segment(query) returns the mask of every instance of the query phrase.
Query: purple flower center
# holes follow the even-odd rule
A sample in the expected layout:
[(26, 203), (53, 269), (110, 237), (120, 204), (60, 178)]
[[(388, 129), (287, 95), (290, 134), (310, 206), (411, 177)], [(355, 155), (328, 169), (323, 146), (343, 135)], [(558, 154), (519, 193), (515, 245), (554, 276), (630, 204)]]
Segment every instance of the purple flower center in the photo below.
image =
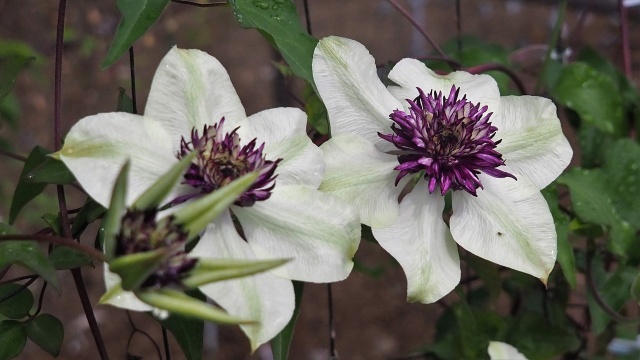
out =
[(442, 92), (426, 94), (418, 87), (419, 96), (409, 101), (409, 114), (397, 109), (389, 116), (393, 123), (391, 127), (393, 134), (377, 133), (381, 138), (394, 144), (399, 150), (391, 153), (398, 155), (399, 165), (394, 169), (400, 171), (395, 180), (396, 186), (405, 175), (423, 172), (430, 193), (434, 192), (439, 185), (442, 196), (450, 189), (466, 191), (475, 196), (477, 188), (483, 188), (478, 176), (481, 172), (499, 178), (509, 177), (516, 179), (513, 175), (497, 168), (505, 164), (501, 154), (495, 150), (501, 140), (494, 141), (493, 137), (498, 129), (489, 122), (492, 113), (486, 113), (488, 107), (471, 103), (465, 96), (459, 99), (459, 88), (452, 86), (449, 96), (445, 97)]
[(200, 191), (196, 193), (182, 196), (172, 202), (174, 204), (180, 203), (203, 194), (207, 194), (250, 172), (259, 171), (259, 176), (252, 186), (236, 200), (235, 205), (247, 207), (252, 205), (257, 201), (262, 201), (269, 198), (274, 187), (276, 175), (274, 173), (281, 158), (274, 161), (266, 160), (263, 152), (265, 143), (256, 148), (256, 138), (243, 146), (240, 143), (240, 138), (237, 133), (238, 127), (229, 133), (223, 134), (224, 117), (220, 122), (212, 126), (205, 126), (201, 137), (195, 127), (192, 131), (190, 142), (182, 137), (180, 152), (176, 155), (180, 158), (195, 150), (196, 156), (184, 176), (183, 184), (187, 184)]
[(121, 256), (156, 250), (162, 248), (170, 249), (170, 254), (144, 282), (141, 286), (143, 288), (173, 286), (182, 287), (182, 280), (192, 268), (196, 266), (197, 258), (188, 258), (184, 248), (188, 235), (180, 225), (176, 224), (172, 215), (156, 221), (157, 211), (153, 210), (146, 211), (134, 210), (128, 210), (122, 219), (120, 231), (116, 239), (117, 243), (116, 254)]

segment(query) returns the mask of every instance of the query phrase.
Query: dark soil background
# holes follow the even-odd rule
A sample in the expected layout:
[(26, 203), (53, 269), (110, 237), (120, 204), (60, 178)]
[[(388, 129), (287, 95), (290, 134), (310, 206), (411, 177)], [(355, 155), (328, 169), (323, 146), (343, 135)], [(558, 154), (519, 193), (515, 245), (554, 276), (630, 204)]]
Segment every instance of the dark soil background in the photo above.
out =
[[(410, 304), (405, 301), (406, 283), (401, 269), (380, 247), (363, 241), (356, 257), (366, 271), (354, 271), (347, 280), (332, 286), (337, 350), (341, 359), (390, 359), (400, 357), (433, 339), (435, 322), (443, 307), (439, 305)], [(199, 8), (174, 3), (169, 5), (157, 25), (135, 45), (138, 106), (142, 110), (153, 74), (160, 60), (172, 46), (201, 49), (217, 57), (228, 70), (248, 114), (276, 106), (295, 106), (295, 101), (283, 91), (276, 68), (271, 63), (278, 56), (257, 32), (240, 28), (227, 7)], [(130, 90), (128, 59), (124, 58), (106, 71), (99, 70), (120, 17), (114, 1), (71, 1), (67, 2), (66, 43), (63, 61), (63, 129), (65, 133), (80, 117), (115, 110), (119, 86)], [(20, 130), (0, 129), (0, 136), (12, 139), (17, 153), (26, 154), (37, 144), (52, 148), (53, 64), (57, 1), (27, 0), (16, 1), (0, 0), (0, 40), (24, 41), (41, 54), (41, 58), (19, 77), (15, 90), (21, 109)], [(313, 36), (340, 35), (358, 40), (368, 48), (379, 63), (429, 55), (433, 51), (416, 30), (385, 0), (309, 0)], [(526, 72), (521, 73), (530, 91), (557, 12), (557, 5), (552, 1), (463, 0), (462, 5), (462, 31), (513, 50), (539, 45), (542, 50), (528, 52)], [(145, 314), (131, 313), (132, 324), (124, 311), (96, 304), (103, 291), (101, 266), (84, 269), (84, 276), (102, 333), (112, 359), (125, 359), (127, 352), (148, 359), (160, 359), (153, 342), (162, 350), (161, 328)], [(563, 33), (563, 43), (576, 49), (589, 44), (620, 65), (619, 17), (615, 9), (616, 1), (573, 1)], [(65, 325), (65, 338), (60, 360), (98, 359), (98, 355), (81, 308), (77, 292), (69, 272), (60, 272), (62, 291), (47, 289), (43, 311), (60, 317)], [(327, 360), (329, 344), (327, 284), (307, 284), (304, 291), (302, 308), (291, 350), (291, 359)], [(439, 45), (456, 35), (455, 2), (450, 0), (400, 0)], [(248, 342), (238, 328), (208, 326), (205, 339), (207, 359), (270, 359), (269, 347), (264, 347), (250, 356)], [(0, 220), (7, 217), (10, 200), (20, 169), (20, 164), (4, 158), (0, 164)], [(51, 193), (27, 208), (17, 225), (23, 229), (37, 229), (45, 225), (37, 217), (44, 212), (58, 212)], [(640, 20), (637, 9), (630, 13), (631, 48), (636, 83), (640, 72)], [(29, 342), (20, 359), (46, 359), (51, 357)], [(72, 188), (69, 192), (70, 208), (79, 207), (83, 198)], [(154, 342), (138, 332), (126, 346), (134, 326), (147, 332)], [(171, 338), (172, 360), (184, 357)], [(300, 91), (300, 84), (295, 81), (287, 86), (294, 92)], [(41, 284), (38, 280), (32, 288), (37, 297)], [(13, 269), (7, 277), (21, 274), (20, 269)], [(443, 303), (457, 300), (455, 295), (449, 295)], [(90, 244), (93, 240), (90, 234), (83, 241)], [(302, 1), (297, 1), (303, 20)]]

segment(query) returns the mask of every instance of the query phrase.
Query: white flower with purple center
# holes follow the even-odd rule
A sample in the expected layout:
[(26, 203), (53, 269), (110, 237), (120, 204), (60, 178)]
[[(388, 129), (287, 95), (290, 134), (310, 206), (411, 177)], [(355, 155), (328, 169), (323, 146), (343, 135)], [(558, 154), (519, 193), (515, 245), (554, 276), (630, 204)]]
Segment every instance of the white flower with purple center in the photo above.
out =
[[(554, 265), (556, 257), (556, 232), (548, 206), (540, 192), (566, 168), (572, 156), (572, 150), (562, 132), (555, 107), (549, 99), (530, 96), (500, 96), (497, 85), (489, 75), (473, 75), (462, 71), (440, 76), (415, 59), (403, 59), (395, 65), (387, 77), (396, 84), (386, 88), (378, 78), (374, 60), (365, 47), (356, 41), (337, 37), (329, 37), (321, 40), (315, 50), (313, 61), (313, 75), (320, 95), (327, 108), (333, 137), (321, 146), (327, 167), (321, 190), (345, 199), (357, 208), (364, 224), (371, 226), (374, 237), (401, 265), (407, 277), (409, 301), (431, 303), (449, 293), (460, 282), (460, 262), (456, 243), (468, 251), (495, 263), (533, 275), (545, 282)], [(446, 194), (452, 194), (452, 215), (443, 214)]]
[[(124, 113), (107, 113), (86, 117), (73, 126), (66, 138), (64, 147), (58, 154), (90, 196), (104, 206), (108, 206), (116, 176), (128, 158), (131, 165), (126, 197), (128, 205), (185, 155), (195, 151), (196, 156), (186, 172), (181, 186), (170, 195), (172, 205), (177, 205), (211, 192), (250, 172), (259, 172), (259, 178), (229, 209), (207, 227), (198, 244), (188, 255), (196, 257), (215, 257), (231, 259), (292, 259), (284, 265), (269, 272), (243, 278), (203, 285), (200, 289), (234, 316), (258, 321), (260, 325), (241, 325), (253, 349), (272, 338), (288, 323), (294, 308), (294, 294), (291, 280), (311, 282), (333, 282), (346, 278), (353, 267), (352, 258), (360, 241), (360, 226), (357, 215), (343, 200), (317, 190), (325, 171), (322, 152), (306, 135), (306, 113), (294, 108), (279, 108), (262, 111), (248, 118), (226, 71), (216, 59), (200, 51), (173, 48), (164, 58), (155, 74), (143, 116)], [(113, 302), (118, 306), (142, 309), (138, 301), (124, 295)], [(107, 273), (108, 288), (118, 281), (116, 275)]]

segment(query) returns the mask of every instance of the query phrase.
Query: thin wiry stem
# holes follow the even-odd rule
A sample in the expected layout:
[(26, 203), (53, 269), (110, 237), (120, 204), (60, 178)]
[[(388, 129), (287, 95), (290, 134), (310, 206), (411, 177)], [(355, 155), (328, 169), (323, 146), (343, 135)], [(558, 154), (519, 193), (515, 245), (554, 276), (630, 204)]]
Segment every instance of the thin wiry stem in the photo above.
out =
[(22, 162), (26, 162), (27, 158), (23, 156), (19, 155), (3, 149), (0, 149), (0, 155), (1, 155), (17, 160)]
[(131, 89), (132, 95), (133, 112), (134, 114), (138, 114), (137, 103), (136, 84), (135, 77), (135, 73), (134, 50), (132, 45), (129, 49), (130, 72)]
[(32, 241), (45, 242), (68, 247), (78, 250), (102, 262), (106, 261), (105, 255), (101, 252), (93, 248), (69, 239), (51, 235), (35, 234), (31, 235), (15, 234), (9, 234), (7, 235), (0, 235), (0, 241), (20, 240), (21, 241)]
[(162, 355), (159, 347), (155, 340), (146, 332), (138, 328), (135, 324), (132, 318), (129, 310), (126, 310), (125, 312), (132, 328), (132, 331), (128, 339), (126, 349), (127, 353), (128, 353), (131, 341), (136, 333), (139, 333), (145, 337), (151, 342), (155, 349), (159, 359), (162, 360)]
[(548, 46), (545, 57), (541, 73), (539, 74), (535, 88), (535, 93), (539, 93), (540, 89), (542, 85), (542, 79), (546, 73), (546, 72), (551, 61), (551, 55), (553, 51), (556, 51), (556, 47), (560, 39), (564, 22), (567, 6), (567, 0), (562, 0), (559, 6), (558, 16), (556, 20)]
[(461, 15), (461, 7), (460, 0), (456, 0), (455, 8), (456, 12), (456, 21), (457, 43), (457, 47), (458, 53), (462, 53), (462, 45), (461, 32), (462, 34), (461, 28), (462, 24)]
[(527, 92), (522, 82), (515, 72), (501, 64), (493, 63), (488, 64), (484, 64), (467, 68), (466, 71), (472, 74), (485, 73), (489, 71), (498, 71), (503, 73), (507, 75), (511, 79), (518, 89), (522, 95), (527, 95)]
[(593, 276), (592, 259), (595, 245), (593, 239), (588, 239), (588, 247), (586, 255), (586, 281), (588, 288), (596, 302), (603, 311), (615, 321), (621, 323), (640, 323), (640, 317), (628, 317), (621, 314), (607, 304), (605, 300), (599, 292), (595, 283)]
[(329, 348), (330, 360), (337, 360), (338, 358), (337, 352), (335, 346), (335, 342), (336, 334), (334, 320), (333, 308), (332, 289), (331, 284), (327, 284), (328, 302), (329, 327)]
[(308, 0), (304, 0), (303, 3), (304, 11), (305, 15), (307, 32), (311, 35), (312, 35), (311, 23), (310, 16), (309, 8), (308, 4)]
[(59, 150), (61, 146), (61, 98), (62, 84), (61, 80), (62, 68), (63, 40), (64, 26), (66, 7), (66, 0), (60, 0), (59, 4), (56, 34), (55, 54), (54, 77), (54, 144), (53, 146), (55, 150)]
[(41, 312), (44, 298), (44, 295), (47, 288), (48, 283), (45, 281), (42, 286), (39, 297), (38, 306), (34, 314), (29, 316), (31, 317), (29, 318), (34, 318), (38, 316), (40, 313)]
[(212, 7), (223, 6), (227, 5), (227, 1), (210, 3), (200, 3), (191, 1), (181, 0), (170, 0), (175, 3), (193, 6), (198, 7)]
[(421, 26), (417, 22), (408, 11), (401, 6), (396, 0), (386, 0), (404, 16), (422, 35), (429, 43), (438, 53), (438, 54), (444, 58), (449, 58), (442, 50)]
[(91, 305), (81, 272), (81, 268), (73, 268), (71, 271), (81, 302), (86, 317), (92, 334), (102, 360), (107, 360), (109, 359), (107, 351), (94, 314)]
[(627, 79), (631, 80), (633, 75), (632, 76), (631, 56), (629, 35), (628, 28), (628, 13), (627, 8), (624, 4), (624, 0), (618, 0), (620, 23), (620, 37), (624, 70)]
[(0, 304), (18, 294), (23, 291), (27, 288), (34, 282), (37, 280), (37, 277), (30, 279), (15, 290), (6, 295), (1, 298), (0, 299)]
[(165, 360), (171, 360), (171, 355), (168, 338), (167, 330), (163, 325), (162, 327), (162, 333), (164, 346), (165, 354)]
[(12, 283), (24, 280), (29, 280), (34, 278), (38, 279), (39, 275), (33, 274), (34, 275), (29, 275), (21, 276), (7, 280), (3, 281), (0, 281), (0, 285), (9, 284), (7, 283)]

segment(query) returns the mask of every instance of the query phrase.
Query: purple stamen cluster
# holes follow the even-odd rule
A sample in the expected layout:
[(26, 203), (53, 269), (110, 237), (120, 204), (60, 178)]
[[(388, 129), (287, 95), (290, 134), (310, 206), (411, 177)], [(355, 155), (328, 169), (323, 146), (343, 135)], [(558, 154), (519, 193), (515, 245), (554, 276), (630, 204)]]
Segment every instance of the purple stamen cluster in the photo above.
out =
[(117, 243), (116, 254), (120, 256), (156, 250), (162, 248), (168, 248), (170, 253), (155, 271), (142, 283), (141, 288), (174, 286), (182, 287), (182, 280), (197, 263), (197, 258), (188, 258), (184, 248), (188, 235), (180, 225), (176, 224), (172, 215), (156, 221), (157, 211), (153, 210), (146, 211), (128, 210), (122, 220), (121, 229), (116, 239)]
[(394, 169), (400, 171), (396, 178), (396, 186), (405, 175), (424, 172), (424, 178), (428, 183), (429, 192), (433, 193), (438, 185), (443, 196), (449, 189), (466, 191), (476, 197), (476, 188), (483, 188), (478, 176), (481, 172), (499, 178), (509, 177), (516, 179), (513, 175), (497, 168), (505, 164), (501, 154), (495, 150), (501, 140), (493, 141), (497, 129), (489, 120), (492, 114), (487, 112), (487, 106), (471, 103), (465, 96), (459, 99), (459, 88), (453, 86), (448, 96), (432, 91), (427, 95), (418, 87), (419, 96), (412, 101), (408, 99), (409, 113), (396, 109), (389, 117), (394, 123), (391, 127), (393, 134), (377, 133), (381, 138), (394, 144), (399, 150), (393, 153), (398, 155), (399, 165)]
[(194, 197), (211, 192), (250, 172), (259, 171), (259, 176), (252, 186), (236, 200), (235, 205), (247, 207), (252, 205), (257, 201), (262, 201), (269, 198), (274, 187), (277, 175), (273, 175), (281, 158), (274, 161), (266, 160), (263, 152), (265, 144), (263, 142), (258, 148), (255, 138), (245, 145), (241, 146), (237, 128), (229, 133), (223, 134), (224, 117), (220, 122), (212, 126), (205, 126), (201, 137), (196, 129), (192, 129), (190, 142), (183, 137), (178, 155), (180, 159), (195, 150), (197, 153), (195, 158), (185, 174), (183, 183), (200, 190), (199, 193), (183, 196), (173, 201), (174, 204), (182, 202)]

